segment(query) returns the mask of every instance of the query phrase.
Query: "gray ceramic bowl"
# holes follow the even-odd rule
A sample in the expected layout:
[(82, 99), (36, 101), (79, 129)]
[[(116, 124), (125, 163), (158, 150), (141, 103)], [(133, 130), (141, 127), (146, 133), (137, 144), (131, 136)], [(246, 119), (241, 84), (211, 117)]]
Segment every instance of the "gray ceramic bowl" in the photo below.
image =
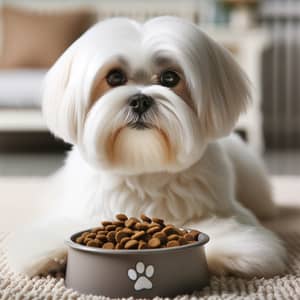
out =
[(209, 237), (203, 233), (200, 234), (197, 242), (190, 244), (178, 247), (155, 249), (133, 250), (116, 250), (88, 247), (75, 243), (74, 240), (82, 233), (80, 232), (71, 236), (66, 242), (68, 246), (68, 257), (65, 283), (67, 287), (86, 294), (101, 295), (112, 297), (124, 297), (147, 298), (159, 296), (171, 297), (180, 294), (192, 293), (194, 291), (200, 289), (208, 283), (209, 276), (205, 254), (204, 245), (209, 241)]

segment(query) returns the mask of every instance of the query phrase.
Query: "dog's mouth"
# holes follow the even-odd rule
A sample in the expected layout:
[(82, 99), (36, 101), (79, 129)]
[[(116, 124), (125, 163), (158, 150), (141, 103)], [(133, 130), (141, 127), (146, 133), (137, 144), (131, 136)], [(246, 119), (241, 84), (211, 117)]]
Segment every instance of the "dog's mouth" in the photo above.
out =
[(153, 125), (150, 124), (141, 120), (138, 120), (134, 122), (130, 122), (126, 125), (130, 128), (140, 130), (149, 129), (153, 128)]

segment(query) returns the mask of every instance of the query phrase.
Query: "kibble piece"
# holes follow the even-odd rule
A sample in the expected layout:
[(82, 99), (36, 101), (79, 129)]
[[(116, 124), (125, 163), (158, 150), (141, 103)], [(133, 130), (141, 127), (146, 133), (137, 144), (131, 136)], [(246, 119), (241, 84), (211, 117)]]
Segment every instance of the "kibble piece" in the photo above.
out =
[(105, 226), (110, 225), (113, 223), (110, 221), (102, 221), (102, 225)]
[(87, 245), (87, 246), (94, 247), (99, 247), (100, 245), (100, 244), (99, 240), (92, 240), (88, 242)]
[(149, 234), (153, 234), (161, 230), (162, 229), (158, 226), (155, 226), (150, 228), (147, 230), (148, 235)]
[(82, 237), (86, 237), (90, 232), (87, 231), (87, 232), (82, 233), (81, 235)]
[(176, 233), (174, 230), (174, 226), (172, 225), (168, 225), (161, 231), (163, 232), (167, 235), (170, 235)]
[(98, 230), (97, 235), (102, 234), (100, 235), (105, 235), (109, 232), (105, 230), (101, 231), (99, 231)]
[(123, 229), (125, 227), (119, 226), (117, 227), (116, 227), (115, 231), (117, 232)]
[(186, 233), (182, 231), (184, 230), (178, 229), (180, 228), (173, 227), (174, 233), (175, 234), (182, 236)]
[(138, 249), (146, 249), (147, 247), (147, 243), (145, 241), (141, 240), (139, 242)]
[(166, 246), (169, 247), (173, 247), (180, 246), (180, 244), (178, 240), (171, 240), (173, 241), (169, 241)]
[(94, 241), (99, 242), (100, 245), (98, 246), (103, 247), (101, 246), (105, 243), (99, 240), (100, 239), (95, 238)]
[(168, 241), (175, 240), (179, 240), (180, 236), (176, 234), (172, 234), (167, 237)]
[(145, 236), (146, 232), (145, 234), (145, 231), (137, 231), (136, 233), (131, 236), (131, 240), (132, 239), (138, 240), (144, 236)]
[(159, 238), (162, 243), (165, 243), (167, 241), (167, 237), (165, 233), (161, 232), (157, 232), (153, 234), (153, 237)]
[(115, 239), (118, 243), (119, 242), (124, 238), (129, 236), (130, 235), (122, 230), (120, 231), (118, 231), (115, 235)]
[(159, 218), (154, 218), (156, 217), (152, 218), (152, 221), (159, 224), (163, 225), (164, 224), (164, 220)]
[(184, 236), (185, 240), (188, 241), (194, 241), (194, 238), (192, 234), (188, 233), (187, 232)]
[(97, 227), (95, 228), (94, 228), (90, 231), (93, 233), (98, 233), (96, 232), (100, 231), (104, 230), (104, 227)]
[(111, 242), (107, 242), (103, 244), (102, 248), (107, 249), (114, 249), (114, 244)]
[(118, 243), (117, 243), (115, 247), (115, 249), (123, 249), (124, 247), (120, 245), (122, 244)]
[(134, 233), (134, 231), (132, 229), (128, 228), (123, 228), (122, 231), (128, 234), (129, 235), (135, 234)]
[(117, 228), (119, 226), (124, 227), (124, 222), (122, 221), (114, 221), (113, 220), (112, 225), (115, 225)]
[(151, 248), (158, 248), (161, 244), (161, 243), (160, 239), (156, 238), (151, 238), (148, 242), (148, 246)]
[(157, 223), (156, 223), (153, 222), (149, 224), (149, 228), (156, 227), (158, 226), (161, 227), (161, 225)]
[(110, 231), (116, 230), (114, 229), (118, 226), (112, 224), (111, 225), (107, 225), (105, 228), (105, 230)]
[(153, 235), (146, 233), (145, 237), (144, 235), (142, 239), (147, 242), (153, 237)]
[(122, 239), (119, 243), (124, 249), (124, 245), (130, 240), (132, 240), (128, 237), (126, 237), (122, 238)]
[(140, 230), (147, 230), (149, 228), (149, 224), (145, 222), (141, 223), (136, 223), (135, 225), (135, 229)]
[(187, 233), (189, 232), (185, 229), (181, 229), (182, 235), (183, 235)]
[(144, 214), (143, 213), (140, 217), (142, 221), (149, 223), (151, 223), (151, 218), (150, 218)]
[(192, 230), (189, 232), (193, 237), (196, 242), (198, 239), (198, 237), (200, 233), (198, 230)]
[(107, 239), (106, 235), (101, 234), (97, 234), (96, 237), (96, 239), (101, 240), (99, 241), (106, 242), (107, 240)]
[(85, 246), (89, 241), (94, 240), (91, 238), (84, 238), (83, 244), (84, 242)]
[(194, 241), (187, 241), (187, 244), (194, 244), (196, 242)]
[(96, 237), (96, 233), (90, 233), (85, 237), (89, 238), (93, 238), (92, 239)]
[(141, 222), (138, 222), (133, 225), (135, 226), (132, 226), (133, 231), (134, 230), (138, 230), (138, 228), (136, 227), (140, 226), (138, 225), (142, 223)]
[(124, 247), (126, 249), (136, 249), (138, 247), (139, 243), (137, 240), (130, 240), (127, 242), (126, 243)]
[(126, 237), (128, 237), (128, 233), (127, 233), (122, 230), (120, 231), (119, 231), (116, 233), (115, 238), (117, 242), (121, 242), (122, 239)]
[(114, 244), (115, 240), (116, 231), (110, 231), (107, 235), (107, 239), (109, 242), (113, 242)]
[(77, 237), (75, 241), (77, 242), (75, 243), (83, 244), (84, 242), (84, 237), (82, 236), (78, 237)]
[(180, 237), (178, 240), (179, 244), (182, 245), (186, 245), (188, 243), (184, 237)]
[(138, 221), (134, 218), (129, 218), (129, 219), (125, 221), (125, 226), (129, 228), (132, 228)]
[(117, 214), (116, 217), (118, 220), (125, 222), (128, 218), (125, 214)]

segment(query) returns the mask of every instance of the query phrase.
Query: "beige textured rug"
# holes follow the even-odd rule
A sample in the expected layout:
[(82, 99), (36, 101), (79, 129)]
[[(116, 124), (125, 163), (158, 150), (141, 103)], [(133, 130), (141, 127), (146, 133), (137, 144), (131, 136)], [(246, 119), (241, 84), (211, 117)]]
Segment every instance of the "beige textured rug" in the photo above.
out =
[[(257, 278), (249, 280), (233, 277), (212, 277), (209, 285), (201, 291), (197, 292), (189, 296), (187, 295), (175, 297), (182, 300), (193, 299), (206, 299), (210, 300), (225, 299), (300, 299), (300, 204), (299, 200), (300, 188), (300, 178), (283, 178), (285, 179), (276, 178), (273, 181), (275, 185), (275, 197), (281, 205), (284, 204), (288, 207), (282, 208), (280, 217), (276, 221), (270, 222), (266, 225), (277, 232), (285, 242), (289, 253), (289, 260), (286, 274), (269, 279)], [(88, 295), (82, 295), (75, 292), (64, 287), (63, 279), (50, 277), (29, 279), (20, 275), (16, 276), (11, 273), (7, 265), (3, 249), (6, 233), (0, 233), (0, 300), (21, 299), (77, 299), (88, 300), (109, 299), (104, 297), (99, 297)], [(31, 211), (34, 216), (33, 206), (31, 207), (25, 199), (38, 194), (36, 186), (40, 186), (42, 182), (36, 179), (29, 180), (25, 185), (21, 178), (13, 183), (10, 181), (0, 180), (0, 188), (2, 195), (0, 199), (0, 232), (7, 232), (25, 221), (24, 212), (26, 211), (26, 220), (31, 218), (27, 214)], [(16, 207), (21, 208), (22, 214), (19, 218), (11, 218), (11, 214), (16, 212)], [(6, 193), (11, 196), (5, 200), (2, 196)], [(34, 206), (38, 201), (38, 197), (32, 203)], [(4, 216), (10, 216), (6, 220)]]
[[(248, 280), (232, 277), (215, 277), (211, 278), (210, 284), (204, 289), (189, 296), (185, 295), (174, 298), (184, 300), (189, 298), (194, 299), (250, 299), (300, 299), (300, 234), (294, 233), (290, 233), (283, 236), (289, 251), (289, 261), (287, 274), (283, 276), (270, 279), (264, 279), (260, 278)], [(15, 276), (10, 272), (5, 259), (4, 253), (0, 251), (0, 300), (21, 299), (84, 299), (88, 300), (108, 299), (104, 297), (98, 297), (90, 295), (82, 295), (64, 287), (64, 283), (62, 278), (54, 278), (49, 276), (46, 278), (35, 278), (31, 280), (22, 275)], [(4, 234), (0, 239), (4, 240)]]

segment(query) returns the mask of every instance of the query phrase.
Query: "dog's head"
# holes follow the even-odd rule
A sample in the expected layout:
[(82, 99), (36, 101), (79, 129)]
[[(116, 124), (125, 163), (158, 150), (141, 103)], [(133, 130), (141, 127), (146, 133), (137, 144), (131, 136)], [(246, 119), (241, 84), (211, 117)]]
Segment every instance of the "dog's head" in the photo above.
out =
[(43, 110), (49, 127), (56, 135), (73, 144), (77, 145), (85, 160), (94, 167), (125, 174), (137, 174), (162, 171), (177, 172), (190, 166), (199, 160), (207, 144), (214, 139), (227, 135), (232, 129), (240, 114), (245, 108), (249, 98), (249, 92), (247, 82), (243, 73), (228, 52), (208, 37), (193, 24), (174, 17), (159, 17), (142, 24), (123, 18), (112, 19), (96, 24), (79, 39), (59, 58), (46, 77), (43, 106)]

